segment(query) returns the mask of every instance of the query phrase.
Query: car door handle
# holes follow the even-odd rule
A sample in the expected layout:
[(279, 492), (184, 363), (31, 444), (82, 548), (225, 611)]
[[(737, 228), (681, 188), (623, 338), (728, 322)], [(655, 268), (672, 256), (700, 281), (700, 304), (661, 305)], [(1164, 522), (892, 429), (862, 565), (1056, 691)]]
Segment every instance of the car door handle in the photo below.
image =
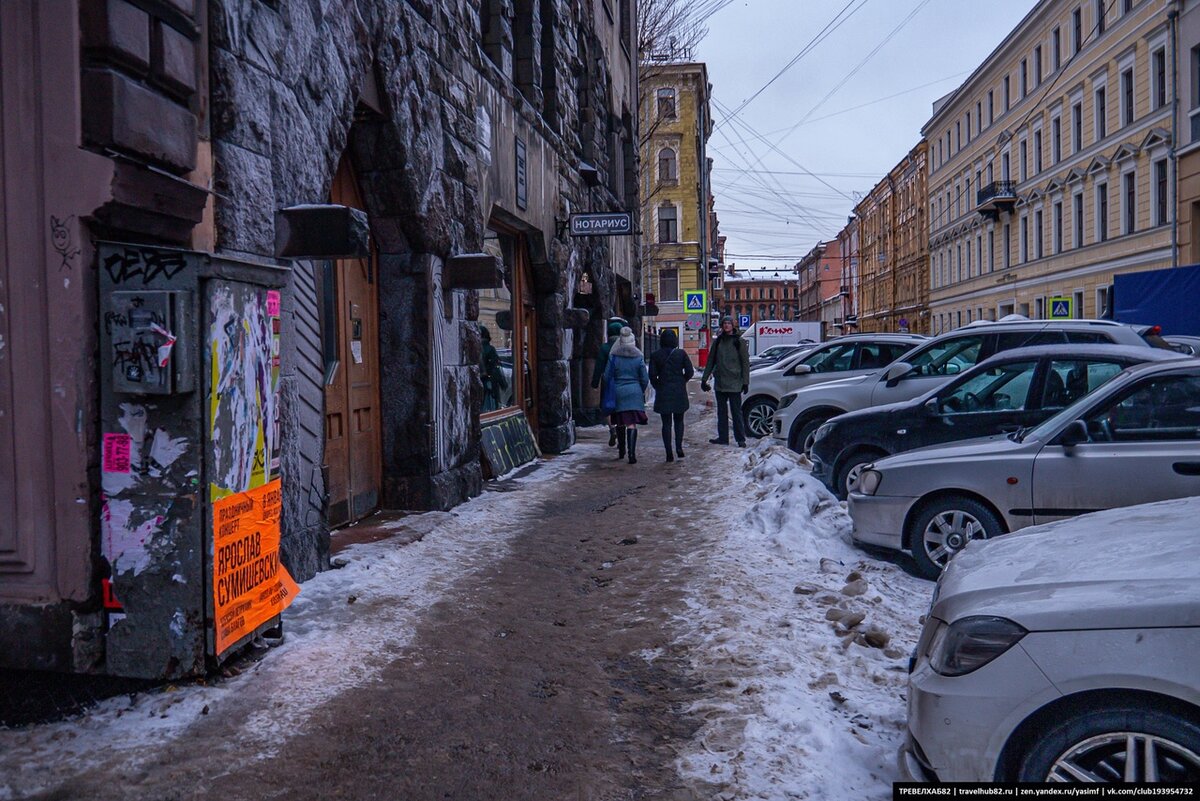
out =
[(1175, 462), (1173, 466), (1174, 471), (1179, 474), (1189, 476), (1200, 476), (1200, 462)]

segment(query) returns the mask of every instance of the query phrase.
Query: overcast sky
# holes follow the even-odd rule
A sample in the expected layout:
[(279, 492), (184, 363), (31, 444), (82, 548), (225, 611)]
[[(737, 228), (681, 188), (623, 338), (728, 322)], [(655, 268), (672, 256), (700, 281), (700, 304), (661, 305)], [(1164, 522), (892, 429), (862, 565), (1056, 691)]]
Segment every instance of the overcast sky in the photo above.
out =
[[(956, 88), (1035, 4), (1035, 0), (849, 0), (770, 0), (735, 0), (708, 19), (709, 32), (696, 56), (707, 63), (713, 90), (715, 131), (708, 145), (714, 162), (713, 189), (721, 232), (728, 236), (726, 260), (741, 268), (788, 267), (819, 242), (836, 236), (856, 202), (918, 142), (933, 101)], [(729, 114), (758, 91), (840, 14), (842, 23), (736, 115)]]

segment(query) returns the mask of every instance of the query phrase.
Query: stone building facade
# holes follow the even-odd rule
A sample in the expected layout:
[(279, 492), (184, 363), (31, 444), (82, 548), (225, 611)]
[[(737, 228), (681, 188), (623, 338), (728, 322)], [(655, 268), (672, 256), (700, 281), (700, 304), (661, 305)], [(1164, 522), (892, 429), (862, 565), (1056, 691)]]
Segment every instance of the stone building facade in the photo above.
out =
[(935, 334), (978, 319), (997, 319), (1013, 312), (1035, 318), (1049, 317), (1049, 298), (1069, 298), (1074, 317), (1103, 317), (1114, 274), (1171, 266), (1175, 209), (1169, 198), (1174, 180), (1172, 121), (1173, 76), (1167, 0), (1113, 3), (1041, 0), (956, 91), (936, 102), (922, 133), (929, 143), (929, 259), (931, 330)]
[(929, 323), (928, 230), (927, 209), (927, 143), (922, 139), (867, 195), (856, 207), (860, 240), (861, 264), (859, 279), (859, 330), (866, 332), (899, 332), (928, 333)]
[(736, 271), (724, 278), (724, 300), (723, 309), (736, 318), (748, 315), (751, 324), (768, 320), (794, 321), (798, 319), (799, 287), (795, 275), (789, 271), (783, 273), (759, 271)]
[(709, 291), (708, 265), (712, 250), (710, 224), (711, 180), (707, 146), (713, 124), (710, 105), (711, 90), (705, 63), (655, 63), (643, 65), (641, 78), (642, 116), (641, 225), (646, 292), (656, 297), (658, 314), (652, 323), (656, 331), (673, 327), (680, 335), (680, 344), (695, 361), (708, 344), (709, 330), (708, 311), (689, 314), (683, 303), (687, 291)]
[[(168, 597), (177, 553), (153, 545), (172, 525), (174, 511), (139, 524), (138, 509), (121, 521), (140, 532), (147, 559), (127, 574), (104, 553), (115, 524), (105, 476), (115, 463), (136, 482), (164, 468), (150, 459), (162, 443), (120, 433), (134, 448), (102, 451), (97, 351), (106, 299), (97, 278), (102, 241), (130, 243), (159, 259), (120, 269), (152, 289), (178, 253), (208, 282), (216, 275), (277, 284), (263, 295), (276, 323), (274, 434), (266, 417), (259, 435), (277, 446), (278, 461), (255, 468), (282, 481), (281, 559), (297, 581), (325, 568), (330, 527), (380, 509), (446, 509), (480, 492), (485, 471), (501, 472), (485, 453), (491, 425), (554, 454), (574, 444), (574, 412), (588, 402), (582, 378), (614, 312), (637, 322), (638, 248), (631, 238), (569, 237), (565, 221), (574, 212), (637, 209), (637, 101), (633, 3), (529, 0), (353, 1), (338, 5), (302, 0), (15, 0), (0, 7), (5, 35), (0, 64), (6, 82), (1, 143), (28, 165), (25, 173), (4, 175), (4, 252), (0, 254), (0, 331), (23, 330), (0, 350), (0, 385), (16, 388), (18, 373), (41, 374), (2, 416), (3, 460), (27, 452), (48, 452), (43, 471), (0, 470), (0, 642), (6, 665), (157, 676), (196, 673), (212, 662), (210, 598), (177, 624), (157, 596)], [(365, 213), (370, 242), (360, 253), (280, 259), (285, 215), (330, 202)], [(480, 332), (489, 323), (511, 338), (505, 407), (486, 413)], [(114, 662), (113, 633), (136, 631), (147, 660)], [(186, 491), (188, 520), (209, 521), (212, 496), (202, 488)], [(483, 321), (480, 293), (509, 294), (509, 306)], [(118, 616), (106, 607), (111, 591), (127, 603)], [(178, 628), (198, 645), (189, 652), (174, 642)], [(211, 544), (190, 550), (187, 559), (211, 559)], [(22, 298), (13, 287), (44, 287), (45, 295)], [(175, 447), (213, 447), (202, 435)]]
[(842, 322), (843, 296), (850, 293), (850, 287), (842, 283), (843, 267), (841, 248), (842, 242), (838, 237), (818, 244), (795, 265), (799, 286), (798, 319), (804, 321), (823, 322), (823, 336), (829, 336), (838, 331), (836, 325)]
[(851, 215), (846, 224), (839, 232), (836, 237), (841, 260), (841, 285), (849, 289), (842, 297), (840, 323), (836, 323), (831, 333), (842, 334), (850, 334), (859, 332), (859, 307), (861, 291), (860, 282), (860, 229), (858, 217)]

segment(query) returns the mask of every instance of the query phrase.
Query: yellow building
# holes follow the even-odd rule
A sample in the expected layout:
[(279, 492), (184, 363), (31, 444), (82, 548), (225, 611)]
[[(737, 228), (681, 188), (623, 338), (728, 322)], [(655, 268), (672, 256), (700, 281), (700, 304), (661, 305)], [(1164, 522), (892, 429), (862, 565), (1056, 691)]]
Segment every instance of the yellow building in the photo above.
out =
[[(712, 130), (710, 90), (705, 63), (651, 63), (642, 65), (639, 77), (643, 102), (641, 113), (641, 213), (644, 291), (656, 297), (659, 314), (649, 323), (656, 329), (676, 328), (682, 345), (693, 357), (708, 344), (708, 312), (688, 314), (683, 305), (686, 291), (707, 291), (706, 271), (711, 249), (708, 208), (710, 182), (707, 142)], [(705, 309), (711, 308), (711, 299), (706, 296)]]
[(929, 260), (931, 328), (935, 334), (978, 319), (995, 319), (1014, 312), (1034, 318), (1051, 318), (1050, 298), (1068, 298), (1072, 317), (1099, 317), (1104, 313), (1113, 274), (1170, 266), (1174, 213), (1170, 188), (1174, 179), (1170, 159), (1172, 121), (1167, 0), (1042, 0), (956, 91), (935, 103), (933, 115), (922, 131), (929, 144)]

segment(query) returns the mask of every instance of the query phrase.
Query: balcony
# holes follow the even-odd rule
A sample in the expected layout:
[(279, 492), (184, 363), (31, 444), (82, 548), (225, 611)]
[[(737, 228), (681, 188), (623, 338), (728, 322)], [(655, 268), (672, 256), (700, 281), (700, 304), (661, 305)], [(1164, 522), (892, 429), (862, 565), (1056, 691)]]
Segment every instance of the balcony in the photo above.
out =
[(1010, 212), (1017, 200), (1014, 181), (994, 181), (977, 191), (977, 210), (986, 217), (996, 219), (1000, 212)]

